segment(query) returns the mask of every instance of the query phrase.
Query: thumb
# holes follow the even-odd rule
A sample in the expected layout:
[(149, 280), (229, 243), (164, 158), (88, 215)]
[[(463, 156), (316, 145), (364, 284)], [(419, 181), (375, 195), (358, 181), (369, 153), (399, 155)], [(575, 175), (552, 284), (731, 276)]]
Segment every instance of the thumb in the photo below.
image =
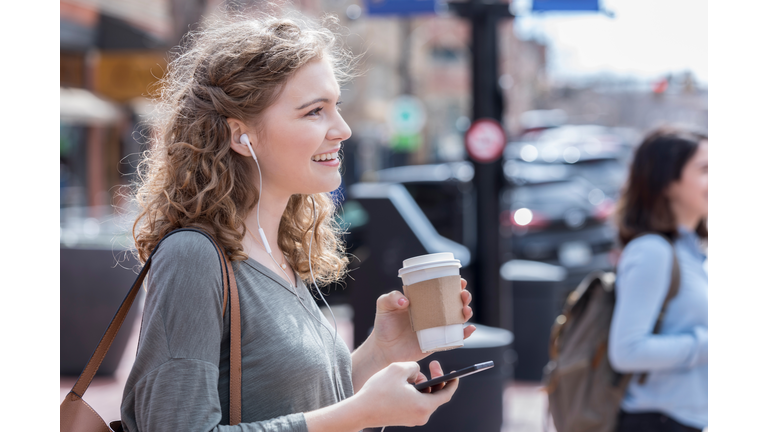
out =
[(403, 362), (404, 373), (408, 374), (407, 379), (408, 383), (415, 383), (418, 379), (421, 374), (420, 370), (420, 366), (415, 362)]
[(407, 297), (399, 291), (395, 290), (387, 294), (380, 296), (377, 301), (377, 312), (388, 312), (402, 310), (407, 309), (409, 303)]

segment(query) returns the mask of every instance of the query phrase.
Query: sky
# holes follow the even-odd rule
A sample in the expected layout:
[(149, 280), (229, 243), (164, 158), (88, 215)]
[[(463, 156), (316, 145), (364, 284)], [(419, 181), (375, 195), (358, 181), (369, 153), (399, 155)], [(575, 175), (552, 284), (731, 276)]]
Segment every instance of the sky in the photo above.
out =
[(603, 73), (646, 79), (657, 79), (669, 73), (677, 73), (690, 70), (700, 83), (708, 82), (708, 39), (707, 28), (708, 8), (706, 0), (601, 0), (602, 8), (613, 13), (613, 18), (595, 12), (530, 14), (531, 0), (515, 0), (516, 30), (519, 37), (538, 39), (549, 43), (549, 75), (556, 79), (578, 78)]

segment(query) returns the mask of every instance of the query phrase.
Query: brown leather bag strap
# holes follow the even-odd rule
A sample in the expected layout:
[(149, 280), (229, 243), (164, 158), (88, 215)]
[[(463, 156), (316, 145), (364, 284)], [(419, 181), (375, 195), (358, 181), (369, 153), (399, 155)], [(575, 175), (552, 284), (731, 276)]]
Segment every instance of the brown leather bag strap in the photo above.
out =
[(229, 288), (224, 290), (224, 313), (226, 312), (227, 300), (227, 291), (229, 291), (230, 305), (230, 394), (229, 425), (238, 425), (241, 421), (241, 415), (242, 411), (241, 406), (242, 375), (241, 366), (242, 362), (241, 341), (241, 325), (239, 296), (236, 281), (231, 262), (224, 255), (222, 249), (217, 246), (217, 251), (221, 260), (226, 264), (222, 271), (226, 271), (225, 279)]
[(230, 425), (238, 425), (241, 421), (241, 409), (242, 371), (241, 324), (240, 305), (238, 292), (232, 265), (228, 259), (226, 263), (230, 283), (229, 287), (231, 303), (230, 308), (230, 413)]
[[(657, 318), (652, 334), (659, 334), (667, 308), (671, 300), (676, 296), (679, 291), (680, 285), (680, 271), (679, 264), (674, 247), (674, 242), (667, 237), (662, 235), (663, 238), (668, 241), (672, 249), (673, 260), (670, 284), (667, 294), (665, 298), (659, 315)], [(640, 384), (644, 384), (647, 378), (647, 372), (645, 372), (640, 375), (638, 382)]]
[(138, 293), (144, 279), (149, 269), (149, 260), (142, 269), (128, 294), (124, 299), (116, 314), (113, 318), (91, 357), (73, 387), (71, 391), (81, 398), (87, 389), (110, 348)]
[[(232, 266), (219, 244), (207, 233), (198, 229), (184, 228), (169, 232), (158, 244), (173, 234), (184, 231), (194, 231), (205, 235), (216, 248), (222, 269), (222, 276), (224, 285), (224, 310), (226, 310), (228, 290), (231, 302), (230, 327), (231, 338), (230, 357), (230, 425), (240, 424), (241, 414), (241, 329), (239, 299), (237, 292), (237, 287)], [(89, 386), (104, 359), (127, 315), (138, 293), (151, 265), (151, 260), (158, 248), (157, 245), (140, 272), (130, 290), (124, 299), (80, 376), (70, 391), (81, 398)]]

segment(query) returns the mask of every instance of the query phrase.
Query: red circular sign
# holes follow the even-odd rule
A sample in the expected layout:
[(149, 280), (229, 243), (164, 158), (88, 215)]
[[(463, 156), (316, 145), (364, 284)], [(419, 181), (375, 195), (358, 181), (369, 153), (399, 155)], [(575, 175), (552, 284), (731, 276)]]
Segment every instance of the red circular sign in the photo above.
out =
[(484, 163), (492, 162), (501, 157), (506, 143), (506, 138), (502, 127), (497, 120), (486, 118), (475, 120), (465, 134), (465, 145), (470, 157), (477, 162)]

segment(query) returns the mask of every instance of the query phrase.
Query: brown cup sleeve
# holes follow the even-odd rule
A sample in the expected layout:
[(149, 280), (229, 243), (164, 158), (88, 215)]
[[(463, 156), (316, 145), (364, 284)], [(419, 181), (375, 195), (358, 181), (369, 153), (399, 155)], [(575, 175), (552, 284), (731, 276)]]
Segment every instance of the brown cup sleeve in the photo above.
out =
[(463, 303), (461, 299), (461, 278), (458, 274), (427, 280), (402, 287), (409, 302), (409, 311), (412, 329), (418, 331), (430, 328), (464, 323), (463, 310)]

